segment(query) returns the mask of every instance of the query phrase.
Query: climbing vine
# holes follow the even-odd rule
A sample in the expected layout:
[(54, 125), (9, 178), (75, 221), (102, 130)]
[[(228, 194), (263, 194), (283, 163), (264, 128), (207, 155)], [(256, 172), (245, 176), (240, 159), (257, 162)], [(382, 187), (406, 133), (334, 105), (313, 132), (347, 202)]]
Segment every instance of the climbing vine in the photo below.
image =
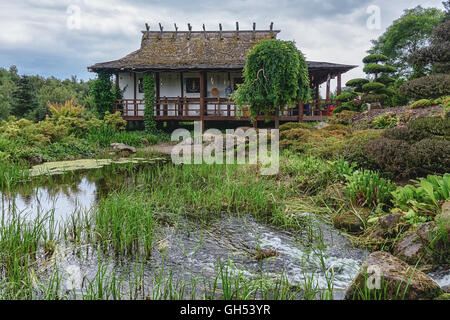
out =
[(294, 42), (271, 39), (259, 42), (247, 55), (245, 67), (243, 72), (244, 78), (244, 83), (238, 87), (233, 96), (238, 107), (250, 106), (250, 113), (253, 118), (259, 113), (263, 113), (267, 116), (274, 113), (281, 106), (293, 107), (300, 101), (305, 102), (310, 99), (310, 85), (307, 64), (302, 53), (296, 48)]
[(97, 79), (93, 81), (90, 90), (90, 94), (93, 98), (95, 106), (97, 112), (102, 119), (106, 111), (111, 112), (113, 108), (114, 102), (116, 95), (113, 91), (111, 80), (111, 74), (103, 71), (99, 71)]
[(144, 117), (145, 131), (148, 133), (156, 133), (157, 129), (156, 128), (156, 122), (154, 117), (155, 95), (155, 85), (153, 77), (153, 74), (146, 73), (143, 78), (144, 100), (145, 106), (144, 113)]

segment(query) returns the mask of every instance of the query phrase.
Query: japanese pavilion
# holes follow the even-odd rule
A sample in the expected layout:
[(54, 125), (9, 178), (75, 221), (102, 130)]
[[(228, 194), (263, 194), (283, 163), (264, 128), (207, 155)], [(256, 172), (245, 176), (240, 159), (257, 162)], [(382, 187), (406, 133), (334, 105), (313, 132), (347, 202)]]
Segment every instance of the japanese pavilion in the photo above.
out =
[[(108, 62), (98, 63), (87, 68), (92, 72), (105, 71), (115, 75), (115, 85), (123, 91), (123, 99), (116, 101), (116, 107), (126, 120), (143, 120), (144, 106), (143, 74), (147, 72), (155, 73), (156, 103), (154, 113), (156, 121), (201, 121), (203, 129), (206, 121), (250, 121), (246, 113), (239, 113), (229, 96), (243, 80), (242, 75), (247, 52), (261, 40), (275, 38), (280, 30), (273, 30), (273, 22), (268, 30), (256, 30), (254, 22), (252, 30), (239, 30), (239, 24), (236, 22), (236, 30), (224, 31), (219, 23), (219, 31), (206, 31), (203, 25), (203, 31), (192, 31), (192, 27), (188, 23), (188, 31), (179, 31), (175, 24), (175, 31), (164, 31), (160, 23), (160, 31), (150, 31), (148, 25), (142, 33), (141, 48), (120, 59)], [(330, 99), (330, 80), (337, 77), (337, 94), (341, 92), (341, 75), (357, 66), (322, 62), (307, 61), (309, 72), (311, 87), (319, 98), (319, 84), (327, 83), (326, 99), (311, 101), (306, 107), (300, 102), (297, 108), (281, 108), (278, 121), (313, 121), (322, 120), (330, 114), (329, 107), (335, 104)], [(257, 121), (265, 121), (265, 116), (257, 116)], [(275, 119), (275, 115), (270, 118)]]

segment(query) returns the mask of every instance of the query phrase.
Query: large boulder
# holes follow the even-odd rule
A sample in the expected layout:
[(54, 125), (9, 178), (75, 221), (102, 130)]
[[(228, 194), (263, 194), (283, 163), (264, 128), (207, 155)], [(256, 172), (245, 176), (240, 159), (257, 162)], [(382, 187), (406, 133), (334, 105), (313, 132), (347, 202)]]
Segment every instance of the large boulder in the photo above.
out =
[(320, 122), (313, 127), (316, 129), (323, 129), (329, 126), (330, 124), (326, 122), (322, 121), (323, 122)]
[(437, 283), (425, 274), (390, 254), (382, 251), (378, 251), (369, 255), (366, 261), (363, 265), (360, 271), (346, 291), (345, 295), (345, 299), (349, 300), (360, 299), (408, 300), (430, 300), (439, 297), (443, 292)]

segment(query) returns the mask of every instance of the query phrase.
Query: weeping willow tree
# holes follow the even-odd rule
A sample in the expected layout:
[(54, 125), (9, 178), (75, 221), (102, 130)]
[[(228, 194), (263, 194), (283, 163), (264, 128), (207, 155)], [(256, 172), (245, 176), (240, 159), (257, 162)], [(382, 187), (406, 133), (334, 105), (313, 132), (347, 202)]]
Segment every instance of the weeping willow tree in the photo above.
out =
[[(272, 39), (259, 42), (247, 55), (245, 67), (243, 73), (244, 79), (244, 83), (240, 85), (233, 95), (235, 101), (237, 106), (242, 109), (243, 106), (250, 106), (250, 117), (254, 120), (257, 114), (262, 113), (265, 115), (267, 120), (271, 114), (275, 114), (278, 119), (278, 111), (280, 107), (295, 107), (299, 101), (305, 102), (310, 99), (310, 85), (307, 64), (302, 53), (296, 48), (294, 42)], [(276, 120), (276, 128), (279, 122)]]
[(154, 117), (155, 95), (155, 85), (153, 77), (153, 74), (146, 73), (143, 78), (144, 100), (145, 105), (144, 112), (144, 118), (145, 132), (153, 134), (157, 131), (155, 118)]

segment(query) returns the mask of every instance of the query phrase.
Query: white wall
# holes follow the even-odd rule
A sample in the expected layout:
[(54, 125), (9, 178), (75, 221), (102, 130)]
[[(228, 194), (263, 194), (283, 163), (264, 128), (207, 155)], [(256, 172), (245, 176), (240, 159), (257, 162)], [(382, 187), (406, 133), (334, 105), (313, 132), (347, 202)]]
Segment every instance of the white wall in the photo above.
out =
[[(207, 93), (207, 97), (213, 97), (210, 91), (214, 88), (217, 88), (219, 92), (218, 96), (224, 98), (226, 97), (225, 89), (229, 86), (233, 87), (234, 79), (242, 77), (240, 72), (232, 72), (230, 75), (231, 81), (228, 80), (228, 72), (207, 72), (207, 84), (206, 89)], [(160, 97), (170, 97), (172, 98), (181, 97), (181, 77), (180, 72), (160, 72)], [(121, 90), (125, 90), (123, 94), (123, 99), (134, 99), (134, 75), (130, 72), (119, 72), (119, 86)], [(191, 78), (200, 78), (200, 73), (188, 72), (183, 72), (183, 96), (189, 98), (195, 98), (199, 97), (199, 93), (186, 93), (186, 79)], [(138, 81), (143, 77), (143, 73), (136, 73), (136, 99), (144, 99), (144, 94), (139, 92)], [(189, 115), (199, 115), (200, 105), (189, 105)], [(214, 110), (214, 105), (208, 105), (207, 109), (211, 115)], [(226, 115), (226, 106), (223, 106), (221, 110), (221, 115)], [(134, 115), (133, 111), (129, 111), (127, 115)], [(174, 111), (170, 111), (167, 115), (174, 115)], [(138, 115), (143, 117), (143, 113), (141, 110)], [(169, 108), (173, 108), (173, 106), (169, 106)], [(231, 115), (234, 115), (232, 111)]]

